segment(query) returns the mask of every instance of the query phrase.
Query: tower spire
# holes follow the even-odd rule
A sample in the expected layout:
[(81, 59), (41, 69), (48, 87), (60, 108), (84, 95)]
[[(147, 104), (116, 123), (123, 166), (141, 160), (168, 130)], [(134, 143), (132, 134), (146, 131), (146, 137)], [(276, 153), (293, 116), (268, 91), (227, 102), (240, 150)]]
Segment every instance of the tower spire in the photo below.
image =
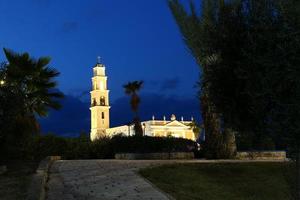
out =
[(97, 56), (97, 64), (101, 64), (101, 57), (99, 56)]

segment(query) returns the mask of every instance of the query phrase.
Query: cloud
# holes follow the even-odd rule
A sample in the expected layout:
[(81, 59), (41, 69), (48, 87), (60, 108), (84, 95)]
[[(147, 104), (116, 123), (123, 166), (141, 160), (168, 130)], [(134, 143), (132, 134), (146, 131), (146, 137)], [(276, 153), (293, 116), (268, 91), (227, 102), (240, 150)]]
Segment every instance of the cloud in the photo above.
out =
[[(167, 120), (173, 114), (177, 115), (177, 119), (180, 119), (182, 115), (186, 120), (190, 120), (192, 115), (195, 119), (199, 120), (201, 119), (200, 114), (200, 109), (198, 100), (195, 98), (186, 97), (168, 96), (160, 94), (152, 93), (148, 93), (150, 94), (145, 94), (141, 95), (141, 102), (139, 110), (139, 113), (142, 120), (150, 120), (154, 114), (156, 119), (163, 119), (163, 115), (167, 117)], [(115, 126), (125, 124), (132, 120), (133, 115), (130, 109), (129, 98), (124, 96), (118, 99), (112, 104), (111, 109), (111, 122), (112, 126)]]
[(177, 77), (169, 79), (167, 79), (163, 81), (162, 82), (160, 88), (162, 91), (169, 90), (173, 90), (178, 88), (180, 81), (181, 80)]
[[(41, 126), (43, 133), (52, 132), (58, 135), (71, 137), (76, 136), (83, 130), (89, 134), (90, 128), (90, 116), (89, 103), (81, 101), (80, 99), (67, 94), (62, 102), (63, 108), (58, 111), (51, 111), (47, 118), (40, 119)], [(139, 113), (142, 120), (150, 120), (154, 114), (156, 119), (163, 119), (164, 114), (169, 120), (171, 114), (175, 114), (179, 120), (183, 116), (185, 120), (190, 120), (191, 116), (200, 121), (200, 112), (199, 103), (196, 98), (187, 97), (169, 96), (155, 93), (141, 94), (141, 103)], [(131, 111), (129, 102), (130, 98), (126, 96), (124, 96), (117, 99), (111, 104), (110, 117), (111, 127), (126, 124), (132, 120), (133, 116)]]
[(152, 92), (159, 91), (160, 93), (171, 92), (172, 92), (172, 90), (178, 89), (179, 85), (180, 87), (180, 82), (181, 82), (179, 78), (177, 77), (172, 77), (174, 78), (169, 78), (162, 80), (148, 80), (144, 81), (144, 90), (148, 92)]
[(73, 97), (77, 98), (82, 101), (84, 102), (88, 102), (90, 99), (90, 90), (88, 89), (73, 89), (68, 91), (68, 95), (72, 96)]
[(62, 109), (57, 111), (51, 110), (48, 117), (40, 119), (41, 128), (44, 133), (51, 132), (59, 135), (68, 136), (76, 136), (83, 130), (88, 131), (90, 127), (90, 117), (89, 104), (81, 101), (79, 99), (69, 95), (66, 95), (64, 99), (61, 101)]
[(69, 22), (64, 22), (62, 26), (62, 31), (66, 33), (68, 33), (73, 32), (77, 30), (79, 26), (78, 22), (72, 21), (67, 21)]

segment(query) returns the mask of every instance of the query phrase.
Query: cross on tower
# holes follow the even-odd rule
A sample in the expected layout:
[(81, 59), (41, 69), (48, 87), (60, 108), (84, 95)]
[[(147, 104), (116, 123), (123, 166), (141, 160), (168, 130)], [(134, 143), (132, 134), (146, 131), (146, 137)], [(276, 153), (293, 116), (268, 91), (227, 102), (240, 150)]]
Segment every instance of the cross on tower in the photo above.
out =
[(97, 58), (97, 64), (100, 64), (101, 62), (101, 57), (99, 55)]

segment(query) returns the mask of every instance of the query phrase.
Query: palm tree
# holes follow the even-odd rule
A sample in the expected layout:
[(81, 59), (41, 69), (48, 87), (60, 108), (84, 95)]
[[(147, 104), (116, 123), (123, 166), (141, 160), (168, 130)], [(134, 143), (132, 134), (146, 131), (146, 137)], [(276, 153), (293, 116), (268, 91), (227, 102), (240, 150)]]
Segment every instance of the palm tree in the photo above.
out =
[(63, 97), (62, 93), (58, 92), (56, 88), (57, 84), (54, 78), (58, 76), (59, 72), (53, 68), (49, 67), (50, 59), (49, 57), (42, 57), (37, 60), (33, 58), (27, 53), (19, 54), (7, 49), (3, 49), (8, 62), (4, 68), (4, 72), (2, 74), (2, 79), (5, 85), (5, 86), (13, 88), (15, 94), (22, 97), (23, 102), (23, 106), (22, 111), (16, 119), (22, 124), (26, 124), (32, 127), (34, 127), (32, 131), (37, 133), (39, 130), (39, 126), (36, 117), (43, 117), (47, 116), (49, 109), (59, 109), (61, 106), (58, 99)]
[[(199, 89), (199, 97), (205, 133), (205, 154), (206, 158), (221, 158), (221, 154), (223, 154), (223, 142), (225, 141), (223, 138), (223, 122), (224, 122), (222, 114), (225, 114), (217, 111), (215, 101), (215, 96), (212, 89), (214, 78), (208, 79), (209, 75), (215, 75), (214, 73), (219, 68), (221, 60), (220, 46), (218, 42), (222, 40), (217, 40), (214, 38), (219, 38), (220, 31), (217, 30), (217, 26), (224, 26), (216, 21), (218, 17), (223, 19), (223, 16), (219, 17), (218, 15), (225, 15), (228, 9), (224, 7), (225, 0), (203, 0), (202, 5), (201, 14), (198, 15), (197, 10), (193, 2), (190, 5), (190, 12), (186, 10), (183, 4), (181, 4), (179, 0), (169, 0), (169, 6), (177, 24), (182, 34), (184, 40), (190, 52), (195, 59), (201, 71), (201, 77), (198, 83)], [(221, 32), (221, 36), (223, 37), (225, 33)], [(215, 91), (220, 91), (218, 87)]]
[(142, 88), (143, 82), (144, 81), (134, 81), (132, 82), (128, 82), (127, 84), (123, 85), (124, 90), (125, 88), (125, 93), (130, 96), (131, 96), (131, 98), (130, 102), (131, 108), (135, 116), (134, 117), (133, 123), (134, 123), (135, 134), (138, 135), (143, 135), (143, 131), (138, 114), (138, 109), (140, 101), (140, 97), (139, 97), (137, 92)]

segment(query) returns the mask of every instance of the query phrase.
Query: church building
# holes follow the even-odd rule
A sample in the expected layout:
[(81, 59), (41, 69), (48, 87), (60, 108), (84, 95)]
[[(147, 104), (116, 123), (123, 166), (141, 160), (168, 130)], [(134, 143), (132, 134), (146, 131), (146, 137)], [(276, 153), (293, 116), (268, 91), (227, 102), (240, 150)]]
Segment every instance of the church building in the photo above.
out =
[[(134, 130), (133, 125), (126, 125), (115, 127), (110, 128), (110, 116), (109, 91), (107, 88), (107, 77), (105, 71), (105, 65), (100, 62), (100, 58), (98, 56), (98, 63), (94, 66), (93, 71), (91, 96), (91, 128), (90, 139), (93, 140), (100, 138), (104, 136), (112, 136), (118, 134), (130, 135), (134, 135)], [(153, 115), (151, 120), (141, 122), (143, 130), (144, 135), (151, 136), (159, 136), (157, 137), (166, 136), (179, 137), (193, 140), (197, 140), (196, 139), (191, 127), (188, 125), (193, 122), (193, 118), (189, 121), (185, 121), (182, 116), (180, 120), (177, 120), (175, 115), (173, 114), (168, 121), (164, 115), (162, 120), (156, 120)]]

